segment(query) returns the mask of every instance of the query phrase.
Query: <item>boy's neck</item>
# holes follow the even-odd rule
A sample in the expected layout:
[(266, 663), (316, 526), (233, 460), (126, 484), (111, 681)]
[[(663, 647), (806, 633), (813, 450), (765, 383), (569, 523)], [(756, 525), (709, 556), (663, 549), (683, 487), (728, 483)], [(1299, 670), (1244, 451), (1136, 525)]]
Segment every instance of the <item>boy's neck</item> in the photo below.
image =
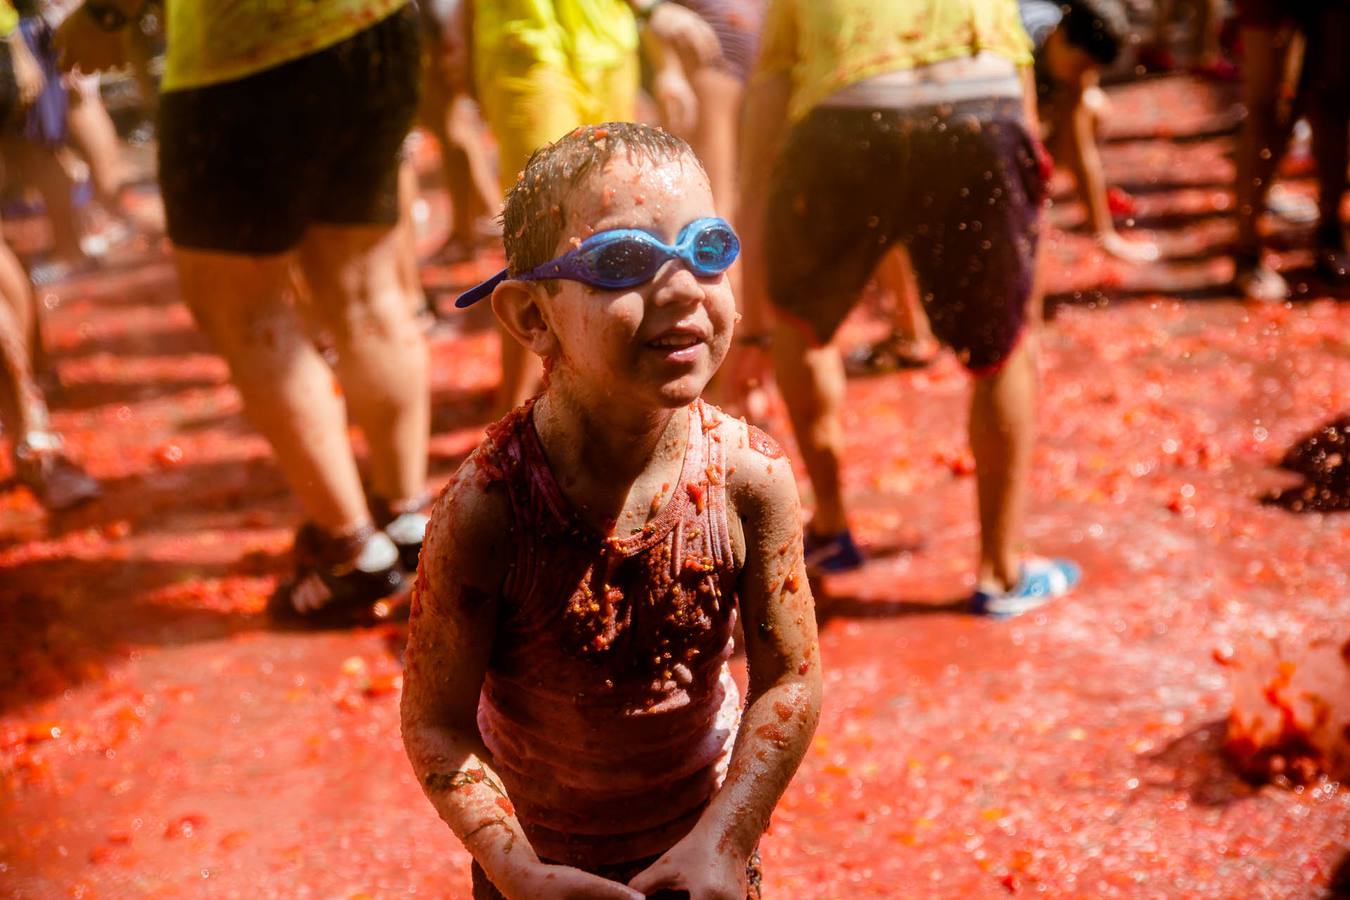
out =
[(681, 409), (655, 408), (632, 410), (613, 405), (599, 407), (581, 403), (560, 390), (546, 390), (534, 407), (535, 425), (551, 456), (562, 457), (555, 460), (580, 473), (605, 473), (606, 479), (619, 483), (631, 481), (647, 468), (673, 429), (679, 429), (678, 440), (670, 442), (672, 450), (684, 451), (687, 407)]

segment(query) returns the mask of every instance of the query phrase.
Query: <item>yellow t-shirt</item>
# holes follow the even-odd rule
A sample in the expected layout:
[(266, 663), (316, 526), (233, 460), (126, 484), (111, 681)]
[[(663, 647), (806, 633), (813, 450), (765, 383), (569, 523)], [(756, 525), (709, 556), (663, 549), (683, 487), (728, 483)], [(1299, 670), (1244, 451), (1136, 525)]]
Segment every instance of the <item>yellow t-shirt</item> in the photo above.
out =
[(764, 24), (755, 78), (787, 72), (793, 84), (788, 117), (795, 122), (838, 89), (888, 71), (907, 69), (987, 51), (1003, 56), (1022, 66), (1032, 64), (1031, 43), (1021, 23), (1016, 0), (792, 0), (771, 0)]
[(167, 59), (161, 90), (168, 91), (200, 87), (241, 78), (330, 47), (367, 28), (404, 6), (409, 0), (168, 0), (166, 13), (167, 35)]
[(637, 51), (638, 35), (635, 18), (627, 0), (489, 0), (475, 4), (473, 21), (477, 76), (480, 81), (491, 78), (494, 70), (501, 65), (513, 70), (538, 64), (566, 67), (579, 73), (625, 65)]

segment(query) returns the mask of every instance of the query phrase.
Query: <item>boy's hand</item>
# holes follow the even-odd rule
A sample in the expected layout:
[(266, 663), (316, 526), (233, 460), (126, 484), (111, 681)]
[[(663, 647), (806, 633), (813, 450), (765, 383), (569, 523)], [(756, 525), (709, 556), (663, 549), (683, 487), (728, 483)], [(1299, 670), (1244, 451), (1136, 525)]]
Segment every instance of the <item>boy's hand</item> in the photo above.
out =
[(684, 892), (690, 900), (743, 900), (746, 896), (746, 859), (739, 859), (729, 850), (718, 851), (716, 842), (704, 836), (700, 829), (696, 828), (649, 867), (631, 880), (628, 885), (648, 897), (660, 891)]
[(525, 900), (612, 900), (644, 900), (643, 894), (629, 887), (573, 867), (540, 863), (523, 871), (508, 887), (507, 897)]

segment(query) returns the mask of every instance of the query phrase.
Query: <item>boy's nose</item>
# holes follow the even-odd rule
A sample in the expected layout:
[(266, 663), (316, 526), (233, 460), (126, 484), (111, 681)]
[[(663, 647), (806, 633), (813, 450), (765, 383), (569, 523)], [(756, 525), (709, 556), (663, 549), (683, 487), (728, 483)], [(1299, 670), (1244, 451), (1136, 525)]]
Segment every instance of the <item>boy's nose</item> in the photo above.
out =
[(676, 303), (691, 303), (701, 301), (705, 293), (704, 287), (686, 265), (678, 260), (671, 260), (666, 266), (664, 271), (657, 275), (653, 300), (659, 304)]

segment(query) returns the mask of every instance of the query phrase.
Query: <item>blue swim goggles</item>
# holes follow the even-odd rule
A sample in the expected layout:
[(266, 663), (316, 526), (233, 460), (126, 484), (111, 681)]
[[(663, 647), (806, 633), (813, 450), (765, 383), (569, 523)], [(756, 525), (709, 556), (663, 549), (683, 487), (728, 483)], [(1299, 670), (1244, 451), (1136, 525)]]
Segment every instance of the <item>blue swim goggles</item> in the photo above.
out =
[(579, 281), (592, 287), (610, 290), (630, 288), (651, 280), (669, 259), (680, 259), (697, 276), (710, 277), (720, 274), (731, 266), (739, 254), (740, 243), (732, 227), (720, 217), (706, 217), (692, 221), (682, 229), (674, 246), (667, 245), (649, 233), (636, 229), (614, 229), (593, 235), (568, 252), (527, 272), (511, 277), (505, 269), (459, 296), (454, 305), (463, 309), (491, 294), (499, 283), (509, 279), (529, 281), (557, 278)]

